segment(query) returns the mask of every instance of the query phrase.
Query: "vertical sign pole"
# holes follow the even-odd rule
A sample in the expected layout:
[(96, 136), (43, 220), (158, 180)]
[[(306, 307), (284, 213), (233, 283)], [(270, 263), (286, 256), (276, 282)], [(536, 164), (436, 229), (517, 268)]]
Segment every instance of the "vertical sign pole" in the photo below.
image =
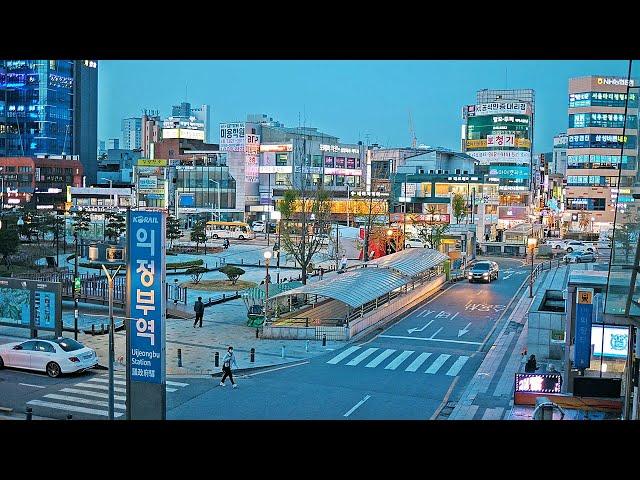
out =
[(126, 228), (125, 232), (126, 236), (126, 273), (125, 296), (126, 301), (125, 308), (125, 317), (124, 321), (125, 329), (125, 339), (126, 377), (126, 384), (125, 417), (128, 421), (132, 419), (131, 412), (131, 362), (130, 364), (131, 357), (130, 353), (131, 349), (131, 344), (130, 339), (132, 328), (132, 322), (130, 318), (132, 299), (131, 277), (132, 277), (131, 263), (132, 247), (133, 243), (132, 239), (131, 216), (131, 211), (128, 206), (126, 214)]
[(576, 308), (575, 345), (575, 354), (574, 367), (583, 370), (590, 366), (591, 352), (591, 333), (594, 290), (589, 288), (577, 288)]

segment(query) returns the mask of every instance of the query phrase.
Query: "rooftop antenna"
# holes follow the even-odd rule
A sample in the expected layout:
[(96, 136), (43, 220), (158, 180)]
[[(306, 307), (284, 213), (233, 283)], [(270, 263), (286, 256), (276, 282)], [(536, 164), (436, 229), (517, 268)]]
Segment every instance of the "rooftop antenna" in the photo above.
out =
[(505, 90), (508, 89), (508, 67), (505, 67)]
[(185, 103), (187, 103), (188, 95), (188, 82), (185, 82)]

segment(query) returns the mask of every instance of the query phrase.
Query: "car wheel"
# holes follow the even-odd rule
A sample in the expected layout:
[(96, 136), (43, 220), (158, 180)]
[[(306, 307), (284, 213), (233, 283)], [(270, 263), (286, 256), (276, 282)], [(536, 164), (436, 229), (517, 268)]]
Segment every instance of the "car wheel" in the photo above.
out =
[(242, 235), (238, 235), (240, 236), (238, 237), (240, 240), (244, 240), (246, 238)]
[(49, 362), (46, 367), (46, 371), (47, 375), (53, 378), (55, 378), (59, 376), (61, 372), (60, 366), (57, 363), (53, 362)]
[(408, 244), (404, 247), (407, 248), (411, 248), (411, 246), (412, 245)]
[(217, 234), (213, 234), (212, 237), (213, 239), (217, 239), (219, 238)]
[(593, 249), (591, 248), (587, 248), (587, 252), (592, 253), (593, 253)]
[(569, 247), (565, 250), (569, 253), (572, 253), (573, 252), (573, 248), (571, 247)]
[(4, 366), (4, 363), (2, 358), (0, 355), (0, 368), (1, 370)]

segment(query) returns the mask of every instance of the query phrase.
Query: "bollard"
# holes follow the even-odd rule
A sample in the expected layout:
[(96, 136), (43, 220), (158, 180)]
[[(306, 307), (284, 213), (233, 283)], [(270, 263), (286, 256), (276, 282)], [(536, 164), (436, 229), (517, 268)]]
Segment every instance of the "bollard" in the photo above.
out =
[(281, 358), (285, 359), (285, 345), (282, 345), (281, 356)]
[(306, 340), (305, 345), (305, 352), (308, 352), (309, 350), (309, 340)]
[(26, 420), (32, 420), (32, 408), (30, 407), (26, 407)]
[(178, 367), (182, 367), (182, 353), (180, 348), (179, 347), (177, 351), (178, 357)]
[(251, 348), (250, 351), (250, 362), (254, 363), (255, 361), (255, 348)]
[(322, 346), (326, 346), (326, 334), (323, 334), (322, 342)]
[(219, 367), (219, 352), (215, 352), (214, 359), (214, 361), (215, 367)]
[(104, 334), (104, 324), (101, 324), (101, 327), (100, 334)]
[(241, 258), (241, 265), (243, 265), (243, 258)]
[(92, 324), (91, 333), (92, 336), (95, 336), (95, 324)]
[(67, 414), (66, 419), (67, 420), (72, 420), (72, 414)]
[(259, 338), (259, 330), (260, 329), (256, 328), (256, 338)]

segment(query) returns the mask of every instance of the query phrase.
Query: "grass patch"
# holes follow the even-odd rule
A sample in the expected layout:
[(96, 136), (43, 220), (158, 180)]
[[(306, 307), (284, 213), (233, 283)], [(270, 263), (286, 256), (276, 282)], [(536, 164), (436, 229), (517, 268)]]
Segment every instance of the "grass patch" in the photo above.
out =
[(196, 290), (207, 291), (239, 291), (254, 287), (258, 284), (257, 283), (248, 281), (238, 280), (234, 286), (229, 280), (203, 280), (197, 284), (193, 284), (192, 282), (185, 282), (181, 284), (181, 286)]

